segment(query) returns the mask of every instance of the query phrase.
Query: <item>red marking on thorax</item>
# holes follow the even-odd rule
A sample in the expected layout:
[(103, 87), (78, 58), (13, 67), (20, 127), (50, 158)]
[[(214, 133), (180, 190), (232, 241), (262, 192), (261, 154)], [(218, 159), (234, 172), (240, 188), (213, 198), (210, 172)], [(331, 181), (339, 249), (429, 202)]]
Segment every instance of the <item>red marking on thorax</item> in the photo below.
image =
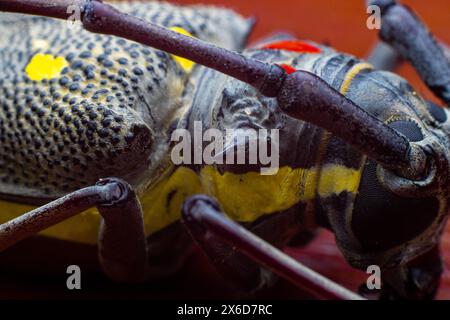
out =
[(321, 52), (320, 48), (318, 48), (314, 46), (304, 42), (297, 40), (284, 40), (282, 41), (281, 41), (270, 43), (262, 47), (262, 49), (280, 50), (284, 50), (302, 53), (319, 53)]
[(280, 66), (285, 70), (287, 74), (290, 74), (296, 71), (296, 69), (289, 65), (285, 64), (281, 64)]

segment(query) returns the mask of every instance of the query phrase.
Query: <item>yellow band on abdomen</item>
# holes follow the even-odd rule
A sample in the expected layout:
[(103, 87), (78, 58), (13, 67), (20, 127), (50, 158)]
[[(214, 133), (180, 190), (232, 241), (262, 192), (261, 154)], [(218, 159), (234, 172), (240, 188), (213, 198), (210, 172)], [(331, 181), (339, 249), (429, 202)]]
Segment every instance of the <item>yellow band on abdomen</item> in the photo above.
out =
[[(141, 202), (144, 213), (144, 224), (147, 236), (152, 234), (180, 219), (182, 204), (187, 197), (194, 194), (205, 193), (217, 198), (225, 211), (232, 219), (242, 222), (251, 222), (264, 215), (280, 212), (287, 209), (300, 202), (310, 201), (315, 198), (316, 193), (322, 197), (340, 193), (344, 191), (356, 192), (359, 184), (360, 171), (340, 165), (326, 165), (320, 172), (320, 177), (318, 177), (318, 169), (314, 167), (309, 169), (301, 168), (282, 167), (276, 175), (261, 175), (256, 172), (250, 172), (243, 174), (236, 174), (228, 172), (221, 174), (216, 168), (209, 166), (203, 168), (199, 177), (193, 170), (183, 167), (177, 168), (172, 175), (161, 181), (140, 197)], [(93, 208), (45, 230), (40, 234), (60, 239), (95, 245), (97, 241), (100, 216), (97, 209)], [(35, 207), (0, 200), (0, 223), (5, 222), (33, 209)]]

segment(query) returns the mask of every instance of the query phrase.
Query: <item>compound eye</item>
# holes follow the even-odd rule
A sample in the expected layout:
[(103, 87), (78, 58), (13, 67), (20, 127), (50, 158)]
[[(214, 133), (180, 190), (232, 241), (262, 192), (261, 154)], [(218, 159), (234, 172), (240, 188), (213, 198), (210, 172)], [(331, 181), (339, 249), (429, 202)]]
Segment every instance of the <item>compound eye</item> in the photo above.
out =
[[(416, 237), (426, 230), (433, 222), (437, 217), (439, 210), (439, 202), (434, 198), (424, 198), (418, 199), (401, 197), (384, 188), (378, 179), (377, 174), (377, 163), (372, 160), (368, 160), (364, 169), (360, 185), (359, 192), (355, 200), (352, 218), (352, 229), (356, 237), (364, 249), (375, 251), (386, 250), (402, 244)], [(414, 121), (401, 120), (390, 123), (389, 126), (400, 132), (410, 140), (416, 142), (422, 140), (424, 137), (418, 125)]]
[(396, 130), (404, 135), (409, 141), (416, 142), (420, 141), (424, 139), (423, 133), (422, 132), (416, 123), (412, 121), (402, 120), (397, 120), (399, 121), (394, 121), (388, 124), (390, 127)]
[(432, 102), (431, 101), (427, 101), (427, 107), (429, 111), (435, 120), (441, 123), (443, 123), (447, 121), (447, 115), (444, 109), (445, 108), (440, 107)]
[(434, 198), (425, 198), (421, 199), (407, 198), (400, 197), (392, 193), (383, 187), (378, 180), (376, 173), (377, 164), (373, 161), (369, 160), (364, 171), (358, 195), (355, 200), (351, 226), (356, 237), (365, 250), (374, 251), (386, 250), (402, 244), (414, 238), (422, 233), (434, 222), (438, 215), (439, 209), (439, 202)]

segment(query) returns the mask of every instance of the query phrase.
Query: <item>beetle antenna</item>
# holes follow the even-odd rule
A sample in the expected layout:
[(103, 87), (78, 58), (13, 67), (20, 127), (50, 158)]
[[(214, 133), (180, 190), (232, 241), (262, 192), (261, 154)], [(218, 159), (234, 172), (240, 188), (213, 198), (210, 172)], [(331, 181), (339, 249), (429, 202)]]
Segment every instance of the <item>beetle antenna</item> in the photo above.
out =
[(304, 71), (298, 71), (288, 75), (279, 65), (269, 64), (246, 57), (242, 54), (224, 49), (195, 38), (182, 35), (152, 23), (121, 12), (110, 5), (94, 0), (16, 0), (0, 0), (0, 11), (5, 11), (32, 14), (68, 20), (69, 15), (67, 8), (74, 5), (79, 6), (81, 13), (81, 21), (85, 29), (91, 32), (118, 36), (186, 58), (240, 80), (253, 86), (266, 96), (277, 98), (281, 109), (289, 115), (301, 120), (310, 122), (327, 130), (351, 144), (360, 151), (389, 169), (404, 177), (415, 180), (422, 177), (425, 170), (426, 157), (421, 147), (410, 143), (406, 138), (361, 108), (332, 88), (319, 77)]

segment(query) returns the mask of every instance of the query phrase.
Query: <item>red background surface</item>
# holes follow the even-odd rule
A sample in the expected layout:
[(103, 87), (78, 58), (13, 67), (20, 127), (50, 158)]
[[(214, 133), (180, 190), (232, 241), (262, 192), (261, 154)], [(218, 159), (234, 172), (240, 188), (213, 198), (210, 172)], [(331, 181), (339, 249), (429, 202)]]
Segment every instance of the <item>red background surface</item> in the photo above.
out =
[[(207, 1), (202, 3), (217, 4), (231, 8), (244, 15), (257, 17), (258, 22), (251, 41), (275, 31), (289, 31), (301, 38), (328, 43), (337, 49), (359, 56), (365, 56), (377, 40), (377, 32), (366, 28), (365, 0), (219, 0)], [(33, 279), (8, 275), (0, 275), (0, 298), (42, 298), (55, 297), (64, 298), (119, 297), (183, 298), (230, 298), (230, 293), (226, 286), (210, 267), (200, 253), (196, 252), (190, 259), (188, 264), (176, 278), (145, 286), (137, 291), (133, 288), (116, 287), (102, 280), (92, 282), (79, 292), (68, 292), (65, 288), (65, 280), (51, 281), (47, 279)], [(363, 272), (355, 270), (348, 266), (335, 246), (332, 234), (323, 231), (319, 237), (307, 247), (302, 249), (290, 249), (289, 253), (315, 270), (353, 290), (366, 280), (366, 276)], [(450, 1), (446, 0), (425, 1), (421, 0), (404, 0), (403, 2), (413, 7), (439, 38), (450, 44), (449, 24), (450, 20)], [(450, 231), (448, 227), (442, 243), (445, 260), (445, 270), (438, 299), (450, 299)], [(285, 282), (281, 282), (270, 292), (263, 295), (273, 298), (299, 298), (303, 293)], [(430, 93), (420, 81), (414, 71), (406, 65), (401, 68), (400, 73), (412, 82), (415, 87), (427, 97), (431, 97)], [(198, 3), (194, 0), (178, 0), (173, 2), (185, 4)]]
[[(361, 57), (366, 56), (372, 46), (377, 42), (377, 30), (369, 30), (366, 26), (367, 17), (365, 4), (366, 0), (226, 0), (209, 0), (201, 3), (218, 5), (230, 8), (248, 17), (253, 17), (257, 18), (257, 25), (250, 40), (254, 40), (276, 31), (289, 31), (301, 38), (327, 43), (339, 50)], [(430, 1), (416, 0), (403, 0), (401, 2), (413, 8), (439, 39), (450, 43), (450, 0), (434, 0)], [(404, 66), (399, 73), (408, 78), (420, 92), (426, 92), (427, 97), (432, 97), (427, 88), (422, 84), (414, 71), (408, 66)], [(170, 2), (181, 4), (194, 4), (200, 2), (195, 0), (175, 0)]]

